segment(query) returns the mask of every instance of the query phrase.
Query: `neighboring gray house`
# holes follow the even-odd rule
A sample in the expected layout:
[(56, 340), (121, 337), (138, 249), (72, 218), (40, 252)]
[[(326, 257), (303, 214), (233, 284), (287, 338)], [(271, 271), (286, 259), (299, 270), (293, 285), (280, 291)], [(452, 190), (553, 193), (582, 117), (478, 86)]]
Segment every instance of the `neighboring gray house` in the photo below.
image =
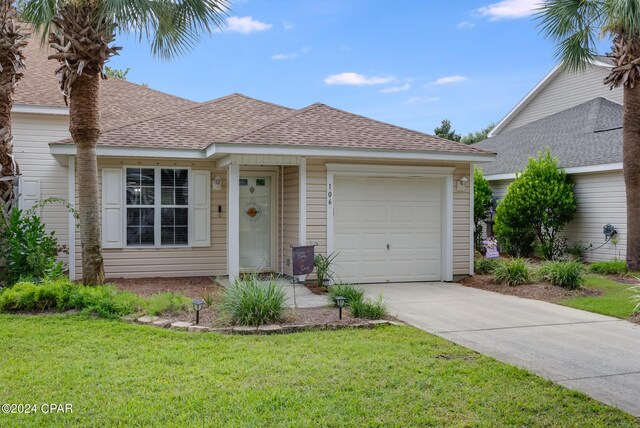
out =
[[(622, 175), (622, 108), (620, 104), (601, 97), (593, 98), (569, 108), (544, 116), (543, 111), (552, 112), (561, 98), (564, 103), (572, 92), (565, 87), (572, 79), (566, 79), (563, 85), (559, 85), (551, 92), (539, 94), (528, 101), (538, 103), (535, 114), (525, 105), (507, 121), (503, 120), (501, 129), (490, 138), (474, 146), (498, 152), (496, 161), (482, 166), (484, 175), (489, 181), (495, 197), (500, 200), (506, 195), (508, 187), (515, 177), (515, 171), (523, 171), (529, 158), (549, 147), (553, 156), (558, 157), (559, 165), (565, 169), (575, 183), (575, 192), (578, 198), (578, 210), (575, 220), (566, 227), (565, 234), (570, 244), (587, 245), (592, 242), (596, 248), (604, 243), (603, 226), (608, 223), (613, 224), (618, 232), (619, 241), (617, 245), (609, 243), (597, 249), (586, 252), (585, 258), (590, 261), (611, 259), (615, 257), (622, 258), (626, 257), (626, 239), (627, 227), (625, 185)], [(529, 118), (543, 115), (535, 121), (523, 123), (516, 127), (509, 126), (518, 119), (518, 114), (527, 114)], [(599, 79), (606, 74), (606, 70), (598, 74), (598, 78), (581, 79), (597, 89), (604, 86)], [(573, 101), (586, 97), (590, 91), (584, 89)], [(592, 67), (586, 73), (596, 74), (600, 68)], [(619, 90), (611, 94), (622, 94)]]

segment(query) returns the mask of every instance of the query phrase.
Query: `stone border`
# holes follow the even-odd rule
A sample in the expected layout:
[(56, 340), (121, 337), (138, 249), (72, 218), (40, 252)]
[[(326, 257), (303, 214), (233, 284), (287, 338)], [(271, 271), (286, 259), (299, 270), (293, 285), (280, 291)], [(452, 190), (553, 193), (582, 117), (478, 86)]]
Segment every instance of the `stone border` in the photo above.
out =
[(395, 321), (387, 320), (374, 320), (351, 324), (332, 323), (312, 324), (300, 324), (294, 325), (290, 324), (280, 325), (276, 324), (272, 325), (262, 325), (258, 327), (243, 326), (225, 327), (209, 327), (197, 325), (189, 322), (172, 322), (166, 319), (162, 319), (156, 316), (144, 316), (137, 318), (129, 316), (130, 317), (122, 317), (124, 321), (161, 328), (166, 328), (177, 331), (198, 332), (211, 332), (223, 334), (252, 335), (261, 335), (293, 333), (305, 331), (322, 330), (333, 330), (355, 328), (373, 328), (380, 325), (396, 325), (400, 326), (404, 324)]

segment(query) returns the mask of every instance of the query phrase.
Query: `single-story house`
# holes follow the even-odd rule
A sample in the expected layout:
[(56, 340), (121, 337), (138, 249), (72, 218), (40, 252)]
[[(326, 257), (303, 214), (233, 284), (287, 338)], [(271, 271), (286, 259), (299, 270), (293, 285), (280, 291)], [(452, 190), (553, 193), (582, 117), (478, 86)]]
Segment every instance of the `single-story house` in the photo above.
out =
[[(600, 58), (580, 73), (572, 73), (557, 67), (546, 77), (506, 116), (490, 134), (490, 138), (473, 146), (497, 152), (496, 162), (481, 166), (497, 200), (503, 199), (516, 173), (524, 169), (528, 160), (549, 147), (552, 154), (558, 158), (560, 167), (564, 168), (575, 184), (574, 190), (578, 200), (578, 210), (575, 218), (566, 228), (564, 232), (569, 244), (577, 244), (584, 247), (593, 244), (592, 248), (583, 255), (587, 261), (607, 260), (626, 257), (627, 222), (625, 186), (622, 171), (622, 89), (611, 90), (602, 83), (609, 71), (606, 58)], [(607, 224), (612, 224), (618, 232), (618, 244), (606, 243), (602, 228)]]
[[(292, 275), (291, 246), (313, 242), (320, 253), (337, 252), (336, 273), (339, 279), (359, 283), (397, 281), (450, 281), (473, 273), (472, 220), (473, 164), (492, 161), (494, 153), (360, 116), (318, 103), (298, 110), (236, 94), (198, 104), (119, 79), (108, 79), (101, 86), (102, 133), (97, 151), (101, 184), (102, 226), (106, 277), (234, 275), (247, 271), (264, 271)], [(56, 89), (55, 64), (32, 41), (27, 52), (28, 71), (17, 89), (14, 113), (15, 155), (23, 170), (21, 204), (25, 207), (35, 200), (55, 196), (76, 202), (75, 147), (68, 134), (68, 111)], [(43, 208), (42, 218), (70, 248), (68, 262), (71, 277), (81, 276), (80, 242), (74, 219), (60, 206)]]

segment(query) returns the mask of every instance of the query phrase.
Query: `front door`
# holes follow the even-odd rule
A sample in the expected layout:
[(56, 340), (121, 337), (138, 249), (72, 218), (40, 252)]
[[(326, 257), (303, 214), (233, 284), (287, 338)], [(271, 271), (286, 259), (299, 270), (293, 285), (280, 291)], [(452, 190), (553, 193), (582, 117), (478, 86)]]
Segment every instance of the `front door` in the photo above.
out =
[(240, 267), (242, 271), (269, 271), (275, 269), (273, 257), (274, 237), (273, 197), (272, 190), (274, 175), (270, 173), (240, 173), (240, 217), (239, 221), (240, 231), (240, 243), (239, 247), (240, 257)]

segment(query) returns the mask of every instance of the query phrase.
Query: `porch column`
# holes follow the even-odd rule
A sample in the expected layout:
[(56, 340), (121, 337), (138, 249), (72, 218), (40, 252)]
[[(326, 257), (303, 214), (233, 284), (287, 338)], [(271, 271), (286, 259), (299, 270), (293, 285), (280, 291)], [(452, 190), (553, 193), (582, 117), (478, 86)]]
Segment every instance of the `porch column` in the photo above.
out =
[(307, 238), (306, 227), (307, 223), (306, 194), (306, 182), (307, 178), (306, 165), (306, 158), (301, 158), (299, 162), (299, 232), (299, 236), (298, 240), (300, 245), (305, 245), (307, 242)]
[(238, 277), (240, 272), (239, 259), (239, 190), (240, 166), (237, 164), (230, 164), (228, 167), (227, 176), (228, 180), (227, 187), (227, 200), (228, 206), (227, 210), (228, 214), (227, 223), (227, 253), (228, 271), (229, 279), (232, 280)]

